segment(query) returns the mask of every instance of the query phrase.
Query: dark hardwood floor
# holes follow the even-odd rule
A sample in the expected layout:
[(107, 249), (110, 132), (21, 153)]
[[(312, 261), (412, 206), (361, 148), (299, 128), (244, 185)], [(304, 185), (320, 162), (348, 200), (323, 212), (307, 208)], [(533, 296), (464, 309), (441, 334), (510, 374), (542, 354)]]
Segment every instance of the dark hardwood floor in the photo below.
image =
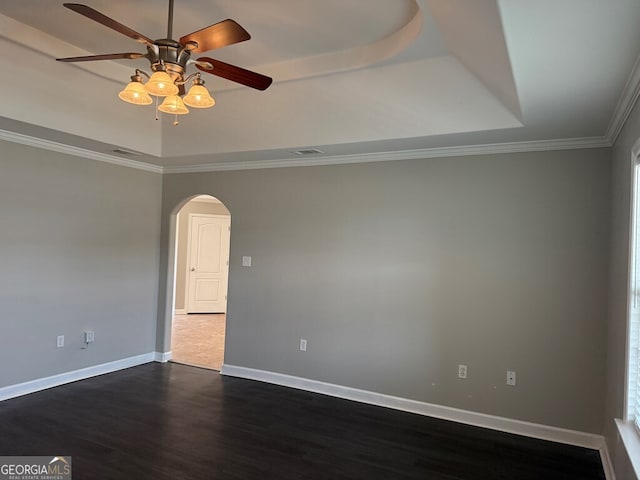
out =
[(216, 372), (177, 364), (152, 363), (10, 400), (0, 402), (0, 455), (71, 455), (74, 480), (93, 479), (190, 479), (323, 479), (430, 479), (434, 480), (489, 479), (532, 480), (575, 479), (605, 479), (597, 451), (522, 437), (242, 379), (222, 377)]

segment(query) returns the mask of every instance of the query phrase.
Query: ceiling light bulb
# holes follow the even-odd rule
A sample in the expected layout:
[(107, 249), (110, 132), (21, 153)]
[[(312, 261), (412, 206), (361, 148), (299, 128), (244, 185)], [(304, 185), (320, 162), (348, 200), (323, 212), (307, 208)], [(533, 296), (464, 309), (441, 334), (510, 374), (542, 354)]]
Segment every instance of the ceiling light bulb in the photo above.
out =
[(119, 98), (126, 102), (137, 105), (148, 105), (152, 103), (152, 99), (151, 98), (145, 89), (143, 84), (139, 81), (131, 79), (133, 80), (118, 94)]
[(185, 106), (181, 98), (177, 95), (169, 95), (158, 108), (161, 112), (180, 115), (189, 113), (189, 110)]
[(178, 87), (174, 83), (170, 76), (165, 71), (155, 71), (150, 78), (145, 87), (148, 93), (155, 96), (163, 96), (174, 95), (178, 93)]
[(209, 108), (215, 106), (215, 100), (211, 96), (208, 91), (203, 85), (199, 84), (194, 84), (190, 89), (187, 95), (183, 99), (185, 104), (191, 107), (198, 108)]

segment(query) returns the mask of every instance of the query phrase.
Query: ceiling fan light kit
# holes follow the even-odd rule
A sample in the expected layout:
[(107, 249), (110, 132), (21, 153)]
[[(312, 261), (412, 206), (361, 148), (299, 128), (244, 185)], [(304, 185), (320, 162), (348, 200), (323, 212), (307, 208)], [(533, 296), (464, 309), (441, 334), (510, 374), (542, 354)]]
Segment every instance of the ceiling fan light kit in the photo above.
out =
[(118, 95), (120, 99), (126, 102), (137, 105), (148, 105), (153, 102), (147, 90), (142, 83), (142, 78), (137, 70), (136, 74), (131, 77), (131, 81)]
[(184, 103), (189, 106), (195, 108), (209, 108), (215, 106), (215, 99), (210, 95), (208, 90), (204, 86), (204, 81), (201, 80), (199, 74), (193, 81), (193, 85), (183, 99)]
[(188, 114), (189, 112), (184, 103), (182, 99), (177, 95), (170, 95), (165, 98), (163, 102), (158, 108), (159, 111), (170, 114), (181, 115)]
[(152, 74), (145, 86), (147, 92), (152, 95), (162, 97), (170, 95), (176, 95), (179, 91), (179, 89), (169, 75), (164, 71), (157, 71)]
[[(128, 85), (117, 95), (121, 100), (136, 105), (148, 105), (154, 102), (150, 96), (164, 97), (164, 101), (157, 107), (158, 111), (176, 115), (176, 119), (173, 123), (177, 125), (177, 115), (190, 113), (185, 104), (194, 108), (209, 108), (215, 106), (215, 101), (205, 86), (199, 71), (186, 76), (187, 66), (194, 64), (198, 70), (259, 90), (266, 90), (272, 83), (272, 78), (207, 57), (192, 60), (190, 54), (204, 52), (251, 39), (247, 31), (233, 20), (228, 19), (198, 30), (182, 37), (178, 41), (172, 40), (173, 14), (173, 0), (169, 0), (167, 38), (154, 41), (86, 5), (71, 3), (62, 4), (67, 8), (139, 42), (146, 45), (148, 53), (119, 53), (55, 59), (64, 62), (147, 58), (150, 63), (151, 75), (137, 68)], [(187, 94), (185, 86), (191, 79), (193, 84)], [(143, 76), (148, 79), (145, 84)]]

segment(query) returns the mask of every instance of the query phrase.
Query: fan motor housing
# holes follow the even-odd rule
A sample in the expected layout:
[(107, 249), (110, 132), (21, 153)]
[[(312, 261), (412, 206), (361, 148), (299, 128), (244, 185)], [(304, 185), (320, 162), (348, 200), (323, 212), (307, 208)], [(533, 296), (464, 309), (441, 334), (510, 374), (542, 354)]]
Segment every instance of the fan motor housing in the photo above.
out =
[(191, 52), (174, 40), (170, 39), (155, 40), (153, 46), (147, 46), (149, 60), (153, 71), (164, 70), (175, 79), (183, 76), (186, 69), (186, 64), (190, 58)]

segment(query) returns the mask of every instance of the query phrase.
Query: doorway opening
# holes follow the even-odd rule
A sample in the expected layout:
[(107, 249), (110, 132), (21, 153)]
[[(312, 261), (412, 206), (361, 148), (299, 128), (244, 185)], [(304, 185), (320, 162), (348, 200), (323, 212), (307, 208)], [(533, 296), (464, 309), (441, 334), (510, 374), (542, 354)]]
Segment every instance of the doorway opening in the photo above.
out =
[(229, 259), (230, 229), (231, 216), (227, 208), (217, 199), (208, 195), (201, 195), (191, 199), (179, 211), (176, 218), (174, 300), (174, 307), (171, 334), (172, 361), (219, 371), (223, 365), (226, 328), (226, 317)]

